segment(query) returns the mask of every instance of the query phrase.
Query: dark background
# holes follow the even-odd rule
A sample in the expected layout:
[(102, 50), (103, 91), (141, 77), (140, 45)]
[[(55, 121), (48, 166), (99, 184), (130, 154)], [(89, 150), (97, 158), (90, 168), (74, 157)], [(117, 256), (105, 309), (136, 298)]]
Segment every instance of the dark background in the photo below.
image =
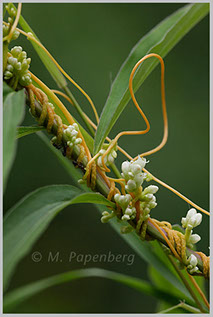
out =
[[(111, 83), (133, 46), (160, 21), (182, 6), (182, 4), (156, 4), (23, 4), (23, 15), (42, 42), (62, 66), (91, 96), (100, 114), (109, 92)], [(209, 20), (207, 16), (165, 57), (166, 73), (166, 94), (169, 122), (169, 137), (167, 145), (159, 152), (149, 157), (150, 162), (147, 167), (152, 173), (178, 190), (199, 205), (208, 210), (209, 206)], [(110, 226), (101, 224), (100, 215), (93, 205), (74, 205), (64, 210), (58, 215), (27, 256), (19, 264), (11, 284), (11, 289), (32, 281), (76, 268), (83, 268), (82, 263), (64, 261), (60, 263), (48, 263), (46, 259), (49, 251), (55, 252), (59, 251), (64, 260), (73, 251), (84, 254), (99, 254), (111, 252), (115, 254), (134, 254), (132, 250)], [(90, 278), (51, 288), (20, 305), (14, 312), (92, 313), (154, 312), (157, 306), (156, 300), (119, 284), (104, 279)], [(72, 184), (71, 180), (57, 160), (35, 134), (19, 140), (17, 154), (4, 198), (4, 211), (8, 209), (22, 197), (36, 188), (50, 184)], [(119, 144), (127, 149), (132, 156), (150, 149), (160, 143), (163, 131), (160, 97), (160, 72), (158, 68), (151, 74), (137, 94), (138, 101), (151, 122), (151, 130), (147, 135), (138, 137), (122, 137)], [(157, 196), (158, 205), (152, 212), (152, 216), (160, 220), (165, 220), (179, 224), (181, 217), (185, 215), (189, 208), (188, 204), (161, 186)], [(86, 267), (97, 266), (138, 277), (147, 279), (147, 264), (136, 255), (134, 264), (129, 267), (126, 263), (90, 263)], [(21, 36), (16, 45), (22, 45), (32, 59), (31, 71), (51, 88), (57, 87), (26, 39)], [(142, 120), (130, 102), (109, 136), (113, 137), (123, 129), (141, 129)], [(208, 216), (203, 215), (203, 224), (194, 230), (203, 237), (197, 248), (208, 254), (209, 238)], [(76, 97), (87, 113), (93, 118), (88, 102), (70, 85)], [(31, 259), (31, 254), (35, 251), (42, 252), (43, 258), (41, 262), (35, 264)], [(26, 118), (22, 125), (35, 124), (26, 108)], [(120, 154), (117, 161), (119, 168), (123, 158)]]

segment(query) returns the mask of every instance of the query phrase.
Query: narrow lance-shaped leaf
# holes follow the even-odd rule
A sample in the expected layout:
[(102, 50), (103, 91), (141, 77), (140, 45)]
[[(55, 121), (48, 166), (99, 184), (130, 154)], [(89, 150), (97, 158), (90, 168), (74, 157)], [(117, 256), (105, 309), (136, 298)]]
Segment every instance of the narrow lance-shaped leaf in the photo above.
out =
[(91, 268), (87, 269), (76, 270), (60, 274), (43, 279), (29, 284), (18, 288), (5, 295), (4, 302), (4, 312), (10, 312), (13, 307), (34, 295), (50, 287), (66, 283), (72, 281), (84, 278), (93, 277), (105, 278), (123, 284), (136, 290), (147, 295), (150, 295), (160, 299), (165, 299), (166, 302), (173, 304), (177, 302), (180, 299), (170, 294), (169, 289), (167, 292), (163, 291), (152, 285), (148, 282), (141, 279), (118, 273), (102, 269), (96, 268)]
[[(178, 42), (203, 18), (209, 12), (209, 4), (205, 3), (194, 4), (186, 5), (164, 20), (139, 41), (139, 42), (133, 49), (122, 66), (117, 76), (114, 81), (109, 95), (101, 115), (100, 121), (96, 132), (94, 146), (94, 153), (97, 153), (100, 149), (106, 137), (109, 133), (122, 112), (124, 110), (131, 98), (128, 88), (129, 77), (134, 66), (142, 57), (152, 52), (165, 57)], [(155, 58), (150, 58), (150, 60), (145, 61), (137, 71), (134, 77), (134, 91), (136, 92), (148, 76), (154, 69), (157, 66), (158, 62)]]
[(23, 90), (18, 92), (11, 91), (11, 90), (5, 82), (3, 84), (3, 143), (3, 180), (4, 190), (5, 190), (8, 177), (9, 173), (15, 157), (16, 147), (17, 143), (16, 138), (16, 130), (18, 125), (22, 121), (24, 114), (25, 98)]
[(3, 258), (4, 268), (4, 290), (9, 282), (9, 279), (17, 263), (30, 249), (35, 242), (45, 230), (51, 221), (56, 215), (60, 211), (69, 205), (76, 203), (96, 203), (114, 207), (115, 205), (100, 194), (96, 193), (84, 193), (79, 189), (70, 185), (53, 185), (51, 186), (43, 187), (31, 193), (25, 197), (6, 214), (4, 221), (4, 238), (3, 242), (4, 246), (4, 254)]
[(46, 129), (42, 126), (21, 126), (17, 128), (17, 133), (16, 137), (17, 139), (37, 132), (43, 130), (44, 130)]

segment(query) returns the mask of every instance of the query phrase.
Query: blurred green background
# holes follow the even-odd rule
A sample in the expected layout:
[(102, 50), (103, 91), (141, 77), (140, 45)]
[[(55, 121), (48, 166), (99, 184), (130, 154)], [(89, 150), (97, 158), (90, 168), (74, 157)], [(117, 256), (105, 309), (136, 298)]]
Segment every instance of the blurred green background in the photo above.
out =
[[(110, 90), (110, 86), (123, 62), (135, 44), (158, 23), (184, 4), (169, 4), (108, 4), (24, 4), (23, 6), (23, 15), (46, 47), (73, 78), (86, 90), (93, 100), (100, 114)], [(159, 152), (149, 157), (150, 163), (146, 166), (152, 173), (178, 190), (203, 208), (209, 210), (209, 20), (207, 16), (173, 49), (165, 59), (166, 71), (166, 94), (169, 122), (169, 137), (167, 145)], [(81, 263), (64, 261), (57, 263), (48, 263), (47, 258), (49, 251), (54, 253), (59, 252), (65, 260), (71, 251), (84, 254), (99, 254), (111, 252), (115, 254), (134, 254), (130, 247), (114, 231), (110, 226), (101, 224), (100, 215), (93, 205), (74, 205), (61, 212), (55, 219), (27, 256), (19, 264), (11, 284), (10, 289), (44, 277), (85, 266)], [(15, 309), (14, 312), (53, 313), (151, 313), (157, 309), (157, 301), (126, 287), (104, 279), (92, 278), (70, 283), (52, 288), (27, 301)], [(4, 198), (4, 212), (22, 197), (36, 188), (50, 184), (73, 184), (57, 160), (35, 134), (19, 140), (17, 154)], [(137, 97), (151, 123), (151, 131), (146, 135), (138, 137), (122, 137), (119, 144), (127, 149), (133, 156), (148, 150), (160, 143), (163, 131), (160, 96), (160, 70), (159, 65), (137, 93)], [(161, 186), (157, 196), (158, 205), (152, 212), (152, 216), (160, 220), (167, 220), (173, 223), (180, 223), (181, 217), (185, 215), (189, 207), (185, 202)], [(89, 263), (86, 267), (92, 267), (96, 266), (142, 278), (147, 279), (147, 264), (136, 255), (132, 266), (122, 263)], [(124, 129), (140, 129), (145, 125), (130, 102), (111, 133), (111, 138)], [(22, 45), (32, 59), (31, 70), (51, 88), (57, 87), (28, 42), (21, 36), (15, 45)], [(209, 220), (204, 214), (202, 225), (195, 231), (203, 237), (197, 246), (208, 255), (209, 237)], [(77, 99), (88, 114), (93, 118), (90, 107), (85, 99), (70, 85)], [(38, 264), (32, 261), (31, 254), (36, 251), (42, 252), (43, 258)], [(35, 124), (26, 108), (26, 117), (22, 125)], [(124, 158), (120, 154), (117, 161), (119, 167)], [(75, 111), (71, 111), (78, 118)]]

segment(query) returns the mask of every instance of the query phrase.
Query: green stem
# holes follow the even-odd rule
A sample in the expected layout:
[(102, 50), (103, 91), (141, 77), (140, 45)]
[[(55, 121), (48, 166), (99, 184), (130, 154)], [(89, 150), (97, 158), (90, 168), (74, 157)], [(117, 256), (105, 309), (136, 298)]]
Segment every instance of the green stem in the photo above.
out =
[[(108, 185), (106, 183), (102, 175), (97, 171), (97, 173), (96, 190), (102, 194), (106, 197), (107, 197), (110, 189)], [(148, 235), (152, 237), (154, 239), (156, 239), (168, 247), (167, 243), (166, 242), (162, 236), (154, 226), (148, 221), (147, 227), (147, 231)], [(197, 257), (198, 261), (198, 266), (201, 271), (203, 271), (203, 263), (201, 257), (194, 251), (188, 248), (186, 250), (187, 256), (190, 256), (190, 254), (194, 254)], [(78, 146), (75, 146), (73, 149), (72, 156), (72, 160), (77, 161), (78, 157), (80, 153), (80, 150)], [(42, 110), (42, 106), (35, 99), (35, 107), (38, 119), (40, 117)], [(58, 127), (58, 123), (55, 119), (53, 125), (51, 132), (53, 135), (57, 136)], [(62, 141), (62, 146), (65, 150), (67, 146), (67, 138), (65, 134), (63, 132)], [(81, 164), (84, 168), (86, 167), (88, 162), (86, 157), (82, 160)], [(48, 113), (47, 116), (43, 124), (46, 128), (48, 121)], [(29, 107), (30, 103), (28, 97), (26, 102)], [(132, 221), (132, 225), (135, 229), (135, 225)], [(83, 171), (82, 174), (83, 176)], [(120, 179), (120, 174), (119, 177)]]
[(70, 90), (67, 86), (64, 86), (63, 89), (64, 91), (67, 95), (72, 101), (75, 108), (82, 119), (86, 125), (90, 133), (93, 137), (95, 136), (95, 132), (94, 130), (85, 117), (83, 112), (80, 106), (75, 98), (72, 94)]
[(202, 312), (198, 309), (183, 302), (180, 302), (180, 303), (165, 310), (158, 312), (158, 314), (165, 314), (172, 311), (173, 310), (178, 308), (182, 308), (189, 312), (197, 314), (197, 313), (201, 313)]
[(112, 171), (117, 178), (121, 178), (121, 176), (120, 172), (115, 164), (111, 164), (110, 166)]
[(8, 52), (8, 41), (4, 41), (3, 44), (3, 73), (5, 72), (7, 64)]
[(204, 310), (202, 305), (194, 292), (186, 278), (183, 273), (182, 273), (175, 260), (172, 255), (167, 255), (171, 263), (175, 269), (177, 273), (181, 279), (191, 295), (199, 308), (201, 312), (205, 312), (205, 310)]
[(5, 15), (7, 10), (6, 9), (6, 4), (4, 2), (3, 7), (3, 20), (4, 18)]

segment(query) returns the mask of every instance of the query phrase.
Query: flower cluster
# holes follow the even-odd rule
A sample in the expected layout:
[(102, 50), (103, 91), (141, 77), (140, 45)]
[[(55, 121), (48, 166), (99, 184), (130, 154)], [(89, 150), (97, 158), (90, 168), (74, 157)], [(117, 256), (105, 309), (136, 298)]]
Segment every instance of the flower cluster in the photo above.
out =
[(116, 194), (114, 197), (115, 201), (122, 209), (123, 213), (122, 220), (130, 220), (135, 218), (136, 214), (136, 208), (130, 205), (130, 203), (132, 199), (131, 195), (127, 194), (128, 195), (124, 195)]
[(77, 138), (77, 136), (79, 132), (79, 128), (77, 124), (78, 123), (73, 123), (75, 124), (70, 125), (64, 130), (64, 134), (66, 135), (68, 139), (67, 144), (70, 148), (72, 148), (76, 145), (78, 145), (82, 143), (82, 139), (81, 138)]
[[(142, 170), (147, 162), (145, 158), (138, 157), (137, 161), (126, 161), (122, 163), (122, 176), (125, 180), (126, 183), (125, 188), (128, 194), (124, 195), (116, 194), (114, 197), (116, 203), (122, 208), (123, 214), (121, 219), (126, 221), (134, 219), (136, 216), (136, 209), (133, 203), (138, 200), (140, 201), (140, 209), (142, 212), (143, 221), (148, 220), (151, 209), (155, 208), (157, 204), (156, 202), (156, 198), (154, 195), (158, 190), (158, 186), (151, 185), (147, 187), (143, 190), (141, 186), (144, 180), (147, 180), (147, 174), (142, 172)], [(128, 193), (133, 193), (134, 195), (133, 197)]]
[[(186, 217), (182, 217), (181, 221), (183, 229), (184, 227), (185, 229), (185, 237), (186, 245), (192, 248), (194, 243), (195, 244), (201, 240), (201, 237), (197, 234), (192, 234), (194, 228), (201, 224), (202, 218), (202, 214), (198, 213), (197, 212), (195, 208), (191, 208), (187, 213)], [(187, 261), (186, 260), (187, 269), (191, 275), (192, 274), (198, 271), (197, 262), (198, 264), (197, 258), (195, 255), (191, 254)]]
[[(8, 12), (10, 16), (8, 18), (8, 23), (10, 24), (6, 25), (3, 25), (3, 37), (7, 36), (8, 35), (10, 30), (13, 23), (13, 21), (16, 15), (16, 10), (13, 8), (12, 3), (10, 3), (5, 7)], [(15, 40), (19, 37), (20, 33), (19, 31), (15, 30), (14, 31), (12, 35), (11, 40)]]
[(21, 46), (16, 46), (11, 49), (11, 52), (12, 56), (8, 57), (6, 69), (4, 73), (4, 79), (7, 80), (13, 78), (14, 82), (18, 83), (22, 86), (27, 86), (31, 84), (31, 76), (29, 72), (28, 71), (31, 60), (30, 58), (27, 58), (27, 53), (23, 50)]
[(202, 214), (198, 213), (197, 212), (195, 208), (191, 208), (187, 213), (186, 217), (182, 217), (181, 224), (182, 222), (182, 227), (185, 228), (192, 229), (200, 224), (202, 220)]
[(127, 161), (123, 162), (121, 167), (122, 171), (121, 175), (123, 176), (126, 181), (127, 182), (125, 188), (127, 192), (131, 192), (136, 193), (146, 177), (146, 173), (143, 173), (142, 170), (145, 166), (146, 164), (146, 160), (145, 158), (137, 157), (139, 158), (135, 161)]
[(183, 229), (184, 228), (186, 228), (185, 232), (185, 236), (186, 244), (189, 246), (191, 246), (201, 240), (201, 237), (197, 234), (192, 234), (193, 230), (192, 229), (200, 224), (202, 220), (202, 214), (198, 213), (197, 213), (196, 209), (192, 208), (187, 212), (187, 213), (186, 217), (183, 217), (181, 221)]
[[(110, 165), (114, 163), (114, 161), (116, 158), (117, 156), (116, 149), (115, 147), (104, 157), (104, 161), (105, 165), (109, 166)], [(102, 161), (102, 157), (105, 152), (106, 152), (107, 148), (110, 145), (104, 145), (102, 149), (99, 152), (100, 155), (97, 160), (97, 165), (101, 167), (103, 166)]]

